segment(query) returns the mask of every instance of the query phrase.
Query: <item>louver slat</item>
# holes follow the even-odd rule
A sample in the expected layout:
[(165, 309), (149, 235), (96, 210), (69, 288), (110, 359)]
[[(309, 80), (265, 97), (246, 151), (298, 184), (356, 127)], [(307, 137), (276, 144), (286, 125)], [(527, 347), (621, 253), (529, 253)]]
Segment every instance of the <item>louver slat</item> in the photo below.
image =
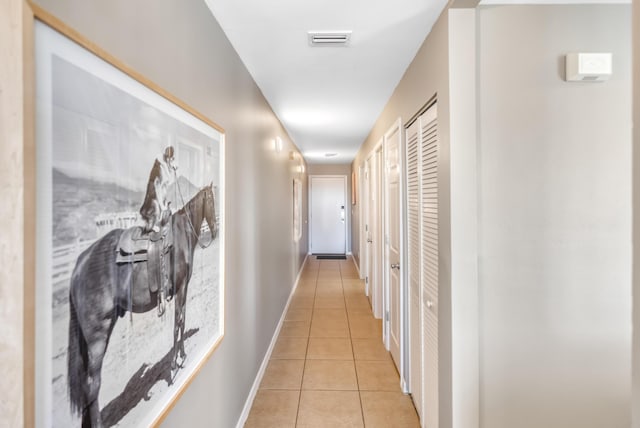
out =
[(438, 405), (439, 400), (438, 377), (438, 281), (438, 162), (439, 151), (438, 138), (437, 115), (434, 105), (434, 111), (428, 110), (420, 118), (420, 188), (420, 208), (421, 252), (422, 321), (423, 369), (423, 399), (424, 427), (437, 427), (439, 422)]

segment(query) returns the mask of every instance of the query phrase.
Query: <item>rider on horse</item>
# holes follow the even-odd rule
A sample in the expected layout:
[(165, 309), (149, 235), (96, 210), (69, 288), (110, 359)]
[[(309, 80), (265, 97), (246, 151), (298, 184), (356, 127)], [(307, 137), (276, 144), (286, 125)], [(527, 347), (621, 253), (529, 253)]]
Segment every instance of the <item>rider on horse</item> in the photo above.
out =
[(174, 147), (168, 146), (161, 157), (156, 158), (152, 167), (148, 181), (146, 194), (140, 213), (145, 223), (143, 228), (145, 232), (159, 232), (161, 227), (166, 219), (165, 213), (169, 208), (167, 201), (167, 193), (168, 187), (176, 180), (176, 171), (177, 167), (173, 163), (175, 159), (174, 154)]
[[(168, 146), (161, 157), (156, 158), (152, 167), (147, 184), (147, 189), (144, 201), (140, 211), (141, 216), (144, 221), (143, 233), (160, 233), (167, 221), (171, 217), (170, 207), (167, 198), (168, 187), (176, 181), (176, 172), (177, 168), (174, 164), (175, 157), (173, 146)], [(167, 292), (168, 280), (164, 277), (168, 271), (165, 267), (164, 250), (161, 250), (160, 254), (162, 269), (160, 284), (158, 284), (158, 307), (159, 315), (164, 314), (164, 303)], [(167, 232), (162, 232), (163, 237)]]

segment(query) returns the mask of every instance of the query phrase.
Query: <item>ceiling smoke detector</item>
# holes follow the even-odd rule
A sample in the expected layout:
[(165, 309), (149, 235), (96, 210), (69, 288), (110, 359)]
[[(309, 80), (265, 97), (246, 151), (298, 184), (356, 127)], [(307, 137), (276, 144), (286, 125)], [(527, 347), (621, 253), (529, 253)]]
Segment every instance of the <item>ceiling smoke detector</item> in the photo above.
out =
[(308, 31), (308, 39), (309, 45), (314, 46), (345, 46), (349, 44), (350, 39), (352, 31), (330, 32), (318, 32)]
[(333, 153), (325, 153), (325, 157), (330, 158), (330, 157), (334, 157), (338, 155), (338, 153), (331, 152)]

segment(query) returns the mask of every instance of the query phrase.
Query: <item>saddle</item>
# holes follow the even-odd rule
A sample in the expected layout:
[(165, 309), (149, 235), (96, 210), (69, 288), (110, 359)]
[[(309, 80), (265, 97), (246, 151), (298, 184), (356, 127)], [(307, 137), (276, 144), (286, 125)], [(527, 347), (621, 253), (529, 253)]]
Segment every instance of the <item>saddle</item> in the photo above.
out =
[(134, 264), (134, 281), (147, 280), (150, 293), (156, 293), (160, 290), (162, 295), (166, 295), (169, 288), (169, 268), (166, 264), (165, 256), (169, 253), (173, 245), (173, 238), (172, 229), (168, 223), (158, 232), (143, 233), (143, 229), (138, 225), (125, 230), (120, 236), (116, 250), (116, 264)]

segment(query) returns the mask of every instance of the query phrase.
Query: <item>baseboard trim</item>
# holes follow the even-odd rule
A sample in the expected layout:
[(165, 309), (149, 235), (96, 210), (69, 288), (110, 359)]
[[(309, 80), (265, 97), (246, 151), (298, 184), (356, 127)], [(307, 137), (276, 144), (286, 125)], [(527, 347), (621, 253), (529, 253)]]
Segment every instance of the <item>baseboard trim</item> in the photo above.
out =
[(358, 263), (356, 263), (355, 259), (352, 254), (351, 256), (351, 260), (352, 260), (358, 274), (358, 276), (360, 279), (364, 279), (361, 274), (360, 271)]
[(267, 366), (276, 343), (286, 316), (290, 303), (299, 283), (303, 271), (309, 257), (307, 254), (296, 278), (295, 282), (273, 336), (264, 358), (258, 371), (255, 379), (246, 401), (244, 407), (237, 424), (235, 428), (243, 428), (249, 415), (251, 409)]

